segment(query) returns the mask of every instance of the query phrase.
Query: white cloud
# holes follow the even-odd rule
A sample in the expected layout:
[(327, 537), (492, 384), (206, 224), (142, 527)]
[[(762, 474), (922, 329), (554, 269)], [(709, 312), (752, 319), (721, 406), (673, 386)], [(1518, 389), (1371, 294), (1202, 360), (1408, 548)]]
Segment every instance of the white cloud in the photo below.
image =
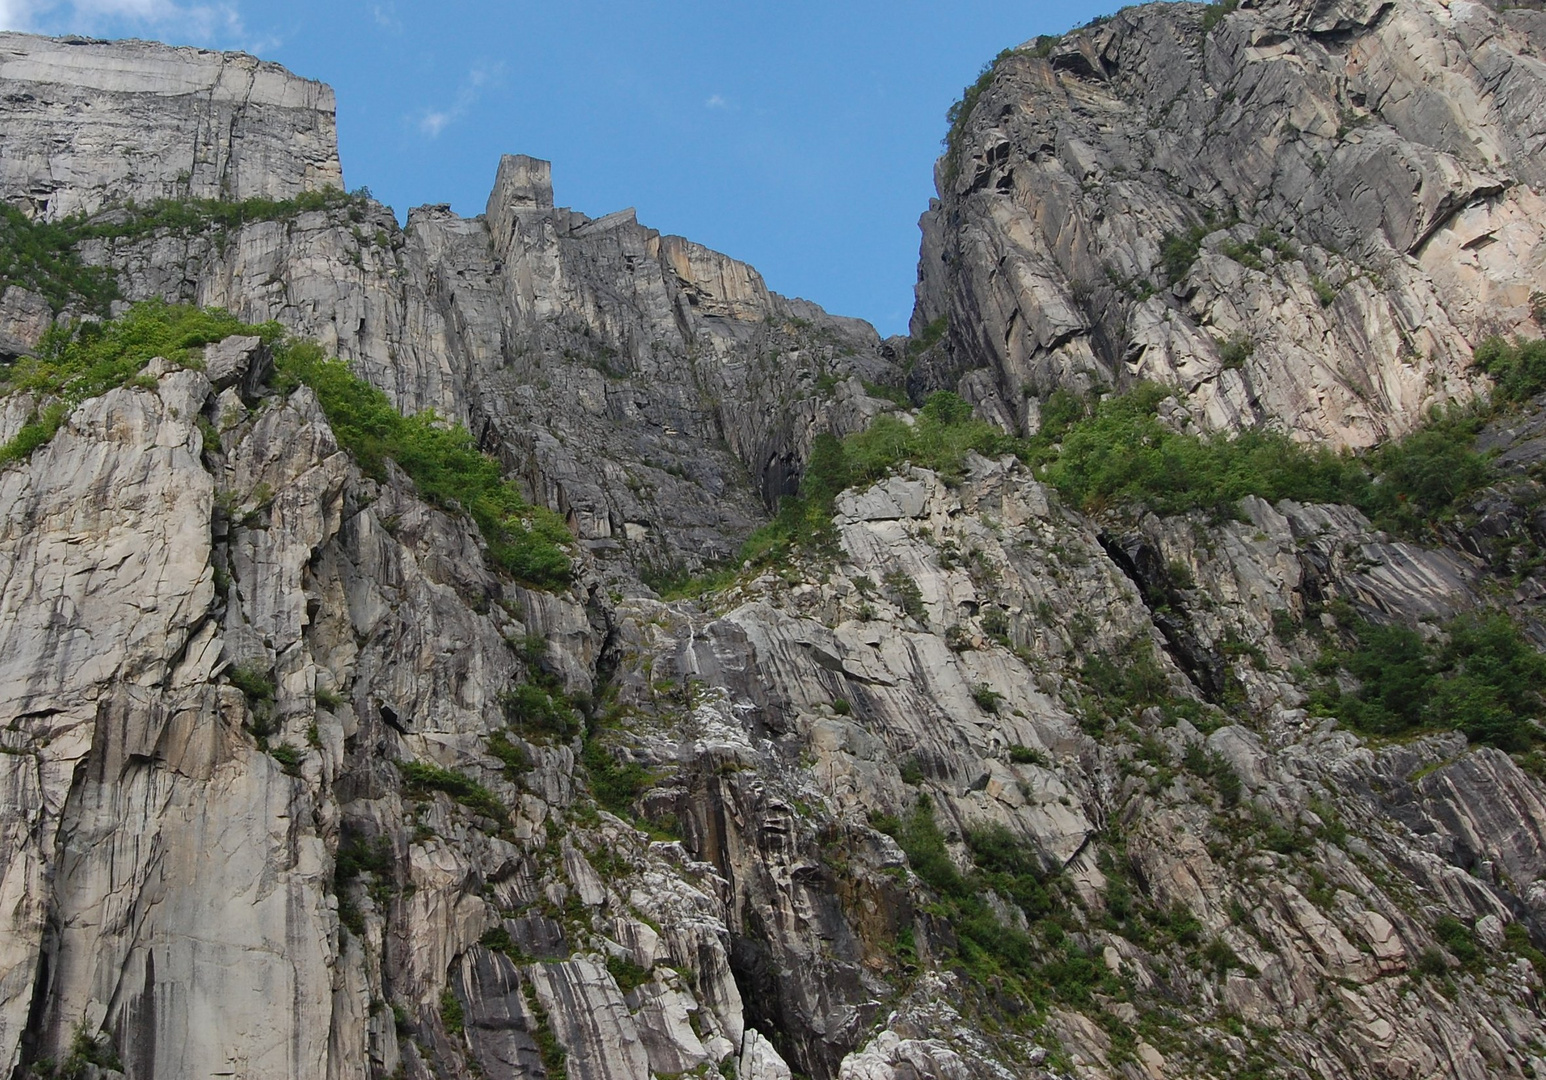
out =
[(371, 8), (371, 15), (379, 27), (393, 34), (401, 34), (403, 30), (403, 24), (397, 13), (396, 4), (390, 2), (382, 4), (374, 4)]
[(179, 4), (174, 0), (0, 0), (0, 29), (12, 29), (46, 33), (78, 33), (112, 35), (149, 31), (201, 43), (240, 44), (245, 31), (238, 9), (233, 2)]
[(31, 16), (34, 5), (28, 0), (0, 0), (0, 30), (10, 31), (31, 29)]
[(718, 93), (713, 93), (705, 102), (705, 107), (712, 109), (724, 109), (728, 108), (729, 103), (723, 96)]
[(445, 111), (425, 111), (418, 120), (419, 131), (431, 138), (437, 138), (441, 132), (454, 118), (451, 114)]
[(437, 138), (446, 127), (462, 118), (480, 100), (485, 88), (495, 83), (503, 76), (505, 68), (502, 63), (487, 67), (479, 65), (469, 69), (462, 82), (455, 99), (449, 107), (437, 109), (426, 108), (410, 117), (420, 133), (431, 139)]

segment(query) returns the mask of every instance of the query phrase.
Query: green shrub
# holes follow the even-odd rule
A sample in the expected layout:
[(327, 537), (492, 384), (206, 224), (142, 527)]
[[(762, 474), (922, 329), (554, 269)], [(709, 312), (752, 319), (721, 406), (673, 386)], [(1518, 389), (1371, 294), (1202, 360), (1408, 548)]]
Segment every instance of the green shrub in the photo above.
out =
[(121, 296), (115, 275), (111, 269), (85, 266), (77, 252), (79, 219), (50, 222), (30, 219), (19, 209), (8, 204), (0, 204), (0, 293), (12, 284), (42, 295), (56, 315), (67, 306), (77, 303), (87, 311), (106, 316), (112, 302)]
[(176, 363), (192, 363), (201, 347), (237, 333), (254, 333), (273, 341), (281, 334), (277, 325), (250, 326), (221, 310), (170, 304), (157, 300), (135, 304), (120, 318), (97, 322), (79, 322), (47, 331), (33, 356), (20, 358), (4, 374), (4, 390), (59, 396), (70, 406), (125, 384), (138, 375), (151, 358), (163, 357)]
[(463, 1008), (459, 1000), (451, 988), (447, 987), (443, 992), (440, 1001), (440, 1015), (442, 1023), (447, 1034), (453, 1037), (462, 1035), (464, 1031), (464, 1015)]
[(609, 748), (596, 738), (586, 739), (581, 758), (590, 781), (591, 792), (602, 807), (620, 816), (628, 817), (632, 815), (635, 801), (655, 780), (650, 770), (635, 762), (621, 763)]
[(535, 1021), (535, 1030), (532, 1034), (538, 1048), (543, 1068), (550, 1080), (557, 1080), (566, 1076), (567, 1053), (553, 1030), (549, 1013), (541, 1003), (534, 985), (529, 981), (522, 981), (522, 991), (525, 1002)]
[(609, 956), (606, 962), (607, 969), (621, 991), (626, 994), (652, 979), (650, 972), (629, 958)]
[(1206, 36), (1229, 14), (1237, 9), (1240, 0), (1217, 0), (1217, 2), (1205, 4), (1202, 12), (1201, 25), (1202, 33)]
[(282, 743), (274, 746), (270, 746), (268, 751), (273, 758), (281, 765), (282, 771), (288, 775), (295, 776), (299, 775), (299, 769), (304, 757), (303, 751), (288, 743)]
[(1473, 364), (1492, 377), (1495, 383), (1495, 397), (1504, 401), (1525, 401), (1546, 390), (1546, 340), (1517, 339), (1511, 344), (1498, 337), (1491, 337), (1481, 343), (1473, 353)]
[(27, 460), (34, 450), (50, 441), (62, 425), (68, 413), (67, 407), (61, 403), (56, 402), (51, 404), (24, 424), (13, 438), (0, 446), (0, 466), (16, 461)]
[(926, 608), (920, 588), (915, 580), (909, 575), (901, 571), (892, 571), (883, 576), (883, 582), (895, 603), (907, 615), (921, 622), (926, 618)]
[(1333, 714), (1356, 729), (1389, 736), (1421, 728), (1459, 729), (1472, 741), (1515, 752), (1528, 751), (1539, 736), (1536, 724), (1546, 707), (1540, 688), (1546, 687), (1546, 657), (1534, 649), (1505, 614), (1495, 613), (1462, 616), (1445, 625), (1443, 641), (1430, 644), (1414, 631), (1400, 626), (1380, 627), (1360, 622), (1350, 628), (1351, 646), (1330, 650), (1320, 665), (1323, 670), (1344, 669), (1361, 683), (1356, 693), (1345, 694), (1329, 679), (1311, 696), (1311, 707), (1322, 714)]
[(1247, 361), (1254, 352), (1254, 341), (1246, 334), (1236, 334), (1222, 344), (1220, 351), (1220, 356), (1223, 368), (1230, 370), (1242, 369)]
[(1091, 511), (1116, 502), (1143, 504), (1164, 515), (1204, 508), (1227, 514), (1243, 496), (1254, 493), (1270, 500), (1285, 498), (1316, 502), (1348, 502), (1363, 499), (1369, 478), (1355, 460), (1324, 449), (1306, 449), (1275, 433), (1253, 430), (1235, 437), (1206, 440), (1176, 433), (1158, 420), (1154, 410), (1172, 392), (1152, 382), (1097, 404), (1089, 417), (1068, 429), (1055, 456), (1042, 447), (1027, 456), (1049, 458), (1044, 475), (1070, 501)]
[(267, 702), (273, 700), (277, 688), (267, 668), (254, 664), (244, 664), (231, 667), (226, 674), (231, 684), (241, 690), (250, 702)]
[[(906, 854), (915, 873), (938, 897), (932, 913), (951, 927), (960, 959), (973, 977), (1002, 984), (1029, 1000), (1086, 1003), (1095, 989), (1111, 992), (1117, 984), (1101, 963), (1077, 947), (1055, 920), (1064, 905), (1054, 884), (1046, 874), (1040, 854), (1001, 825), (969, 829), (964, 838), (976, 867), (963, 874), (950, 858), (927, 799), (922, 797), (906, 817), (873, 816), (871, 825), (893, 837)], [(999, 920), (986, 896), (991, 892), (1014, 903), (1039, 929), (1042, 941)]]
[[(182, 198), (158, 199), (146, 204), (130, 203), (97, 214), (94, 220), (71, 219), (64, 224), (73, 244), (82, 239), (133, 239), (163, 231), (185, 236), (209, 233), (224, 234), (257, 221), (292, 221), (302, 213), (340, 208), (349, 209), (352, 217), (360, 217), (370, 195), (367, 188), (347, 193), (332, 186), (318, 191), (303, 192), (293, 198), (278, 200), (259, 196), (242, 200)], [(217, 235), (217, 242), (224, 244), (224, 235)]]
[(998, 64), (1014, 54), (1013, 49), (1004, 49), (994, 59), (983, 66), (978, 77), (973, 84), (965, 88), (961, 98), (949, 107), (946, 117), (948, 128), (943, 142), (946, 152), (945, 174), (948, 180), (953, 181), (959, 170), (959, 158), (960, 144), (972, 113), (981, 97), (991, 85)]
[(1167, 702), (1170, 696), (1169, 680), (1154, 655), (1152, 643), (1146, 638), (1136, 637), (1110, 653), (1097, 653), (1088, 657), (1080, 666), (1080, 682), (1092, 693), (1106, 715), (1121, 716)]
[(462, 773), (431, 764), (412, 761), (397, 761), (396, 765), (403, 778), (406, 789), (412, 794), (423, 795), (435, 791), (444, 792), (454, 800), (476, 813), (495, 820), (503, 825), (509, 822), (509, 811), (486, 787)]
[[(927, 324), (917, 337), (910, 339), (907, 345), (907, 353), (911, 356), (916, 356), (928, 350), (944, 338), (948, 329), (948, 315), (941, 315)], [(899, 403), (906, 407), (911, 403), (904, 401)]]
[(523, 682), (500, 694), (498, 698), (506, 723), (527, 737), (550, 736), (566, 742), (581, 733), (582, 727), (579, 715), (563, 697), (539, 686)]
[(514, 782), (531, 769), (532, 764), (524, 747), (512, 742), (504, 732), (498, 731), (489, 737), (488, 748), (490, 755), (501, 761), (506, 779)]
[(1004, 696), (985, 683), (980, 683), (973, 686), (971, 690), (971, 695), (975, 703), (985, 712), (996, 713)]
[(1049, 764), (1046, 754), (1039, 749), (1017, 744), (1008, 747), (1008, 755), (1011, 762), (1017, 764), (1030, 764), (1045, 767)]
[(150, 301), (138, 304), (117, 319), (50, 331), (40, 343), (36, 357), (21, 358), (4, 373), (4, 389), (62, 398), (0, 449), (0, 464), (25, 457), (54, 434), (73, 405), (135, 380), (150, 359), (160, 356), (179, 363), (192, 363), (196, 350), (234, 334), (258, 334), (274, 348), (278, 383), (283, 391), (305, 384), (313, 389), (339, 441), (371, 476), (385, 478), (385, 460), (394, 460), (429, 502), (464, 512), (481, 528), (493, 562), (520, 580), (540, 587), (561, 587), (569, 582), (571, 536), (558, 515), (526, 504), (513, 484), (504, 481), (499, 463), (478, 451), (465, 427), (446, 423), (431, 412), (405, 417), (395, 410), (385, 395), (351, 373), (342, 361), (325, 359), (316, 344), (284, 340), (278, 324), (246, 325), (225, 311)]
[(1213, 231), (1208, 225), (1197, 225), (1180, 234), (1168, 234), (1161, 240), (1161, 266), (1168, 280), (1173, 283), (1181, 281), (1190, 271), (1200, 254), (1202, 241)]
[(1478, 959), (1479, 951), (1472, 928), (1453, 916), (1447, 914), (1439, 917), (1434, 926), (1434, 934), (1447, 950), (1465, 965)]
[(347, 697), (333, 690), (319, 687), (314, 692), (314, 699), (317, 706), (331, 710), (335, 710), (347, 703)]

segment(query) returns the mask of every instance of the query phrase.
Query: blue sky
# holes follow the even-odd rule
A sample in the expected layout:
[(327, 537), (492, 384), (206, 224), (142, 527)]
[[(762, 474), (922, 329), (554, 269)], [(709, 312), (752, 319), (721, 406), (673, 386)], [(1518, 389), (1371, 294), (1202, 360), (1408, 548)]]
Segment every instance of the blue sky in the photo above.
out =
[(500, 153), (519, 152), (552, 159), (557, 201), (595, 216), (632, 205), (646, 225), (693, 239), (756, 265), (776, 291), (812, 299), (834, 312), (868, 318), (884, 333), (906, 332), (917, 265), (917, 217), (927, 206), (947, 108), (990, 56), (1040, 33), (1058, 33), (1117, 6), (1085, 0), (955, 0), (949, 3), (892, 0), (672, 3), (619, 0), (438, 0), (233, 0), (0, 0), (0, 28), (142, 37), (253, 52), (336, 87), (345, 182), (368, 187), (402, 216), (415, 204), (447, 201), (463, 215), (482, 212)]

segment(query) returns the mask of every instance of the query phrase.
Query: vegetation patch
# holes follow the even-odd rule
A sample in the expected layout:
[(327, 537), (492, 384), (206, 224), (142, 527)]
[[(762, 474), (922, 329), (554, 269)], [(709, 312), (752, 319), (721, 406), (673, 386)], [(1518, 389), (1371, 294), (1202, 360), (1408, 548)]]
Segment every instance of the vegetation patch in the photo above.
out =
[(610, 747), (604, 744), (599, 735), (593, 734), (585, 743), (582, 754), (582, 760), (589, 778), (591, 791), (599, 804), (610, 812), (626, 818), (632, 818), (634, 804), (638, 797), (654, 783), (654, 775), (644, 766), (635, 762), (621, 762)]
[(564, 743), (581, 733), (582, 723), (579, 714), (562, 694), (532, 683), (521, 683), (500, 694), (498, 699), (506, 722), (526, 738), (552, 737)]
[[(925, 795), (906, 817), (874, 816), (871, 825), (893, 837), (906, 854), (915, 873), (938, 897), (926, 911), (953, 932), (956, 962), (977, 981), (1037, 1006), (1058, 1002), (1077, 1006), (1091, 1003), (1094, 993), (1117, 994), (1121, 986), (1101, 961), (1066, 932), (1067, 905), (1055, 880), (1046, 872), (1038, 853), (1001, 826), (969, 831), (965, 839), (976, 867), (968, 873), (960, 872), (950, 857)], [(992, 894), (1017, 906), (1034, 928), (1030, 934), (1002, 922), (988, 900)]]
[[(1539, 724), (1546, 706), (1541, 689), (1546, 686), (1546, 657), (1534, 649), (1505, 614), (1464, 615), (1446, 624), (1439, 639), (1431, 642), (1404, 626), (1353, 625), (1346, 644), (1327, 647), (1315, 668), (1327, 677), (1310, 698), (1310, 708), (1323, 715), (1333, 715), (1357, 730), (1395, 736), (1418, 730), (1457, 729), (1471, 740), (1514, 752), (1528, 751), (1544, 735)], [(1359, 682), (1358, 690), (1345, 694), (1331, 676), (1341, 669)]]
[(411, 761), (397, 761), (396, 765), (403, 778), (405, 788), (412, 795), (425, 796), (436, 791), (444, 792), (456, 802), (485, 817), (491, 818), (503, 825), (509, 822), (509, 811), (490, 790), (463, 773), (426, 763)]
[(384, 394), (350, 372), (342, 361), (326, 359), (315, 343), (285, 340), (279, 324), (246, 325), (222, 310), (150, 301), (135, 305), (120, 318), (51, 330), (40, 343), (36, 356), (24, 357), (0, 372), (0, 392), (30, 392), (52, 403), (0, 449), (0, 463), (22, 459), (53, 436), (74, 404), (136, 381), (151, 358), (162, 357), (179, 364), (196, 364), (197, 349), (235, 334), (258, 335), (274, 349), (278, 387), (285, 392), (304, 384), (313, 388), (339, 442), (370, 476), (385, 479), (385, 462), (391, 458), (414, 482), (420, 494), (435, 505), (464, 512), (481, 528), (493, 563), (519, 580), (540, 587), (560, 587), (569, 583), (571, 535), (557, 514), (527, 505), (514, 485), (504, 480), (498, 463), (477, 449), (466, 429), (428, 412), (406, 417), (396, 411)]
[(1546, 390), (1546, 340), (1529, 340), (1519, 339), (1511, 343), (1493, 336), (1477, 347), (1473, 355), (1475, 365), (1493, 378), (1495, 385), (1494, 395), (1497, 400), (1508, 402), (1523, 402)]
[(537, 1045), (544, 1069), (550, 1080), (566, 1076), (567, 1052), (558, 1039), (552, 1027), (550, 1015), (541, 1002), (532, 983), (527, 981), (522, 984), (523, 998), (535, 1021), (533, 1038)]
[(36, 220), (14, 206), (0, 206), (0, 291), (13, 284), (42, 295), (56, 315), (70, 306), (106, 318), (111, 304), (121, 296), (115, 273), (110, 268), (85, 265), (79, 254), (79, 245), (86, 240), (134, 239), (161, 231), (183, 236), (213, 233), (222, 250), (230, 232), (257, 221), (288, 221), (308, 211), (347, 209), (352, 219), (361, 221), (370, 195), (366, 188), (348, 194), (333, 187), (283, 200), (256, 198), (243, 200), (161, 199), (146, 204), (130, 203), (102, 210), (89, 218), (78, 215), (54, 221)]
[(499, 463), (477, 449), (467, 428), (447, 421), (430, 411), (407, 417), (396, 411), (385, 394), (353, 374), (341, 360), (325, 358), (317, 345), (307, 342), (292, 342), (275, 358), (279, 389), (288, 391), (302, 384), (312, 388), (340, 444), (349, 451), (368, 475), (385, 480), (387, 459), (394, 461), (414, 482), (420, 494), (435, 505), (464, 512), (477, 524), (488, 546), (491, 561), (517, 579), (539, 587), (562, 587), (570, 581), (572, 537), (558, 514), (526, 503), (515, 486), (504, 479)]
[(13, 285), (42, 295), (55, 315), (73, 303), (90, 312), (106, 317), (111, 304), (120, 294), (115, 274), (109, 269), (84, 265), (75, 248), (79, 238), (77, 221), (49, 222), (33, 219), (14, 206), (0, 203), (0, 292)]

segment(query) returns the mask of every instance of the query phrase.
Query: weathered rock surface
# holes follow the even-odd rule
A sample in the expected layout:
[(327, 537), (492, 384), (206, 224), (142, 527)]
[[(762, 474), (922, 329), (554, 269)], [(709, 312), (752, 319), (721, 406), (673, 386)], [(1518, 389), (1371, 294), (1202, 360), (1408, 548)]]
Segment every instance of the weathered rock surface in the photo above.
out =
[(250, 56), (140, 42), (106, 42), (80, 38), (48, 39), (13, 32), (0, 34), (0, 95), (4, 101), (5, 154), (0, 159), (0, 185), (7, 199), (49, 219), (94, 212), (107, 205), (164, 198), (283, 199), (328, 186), (342, 188), (332, 89)]
[(1313, 4), (1284, 0), (1220, 11), (1193, 4), (1132, 7), (1051, 44), (1033, 42), (1001, 61), (935, 173), (940, 196), (925, 216), (914, 332), (943, 319), (949, 332), (913, 375), (915, 385), (956, 387), (1010, 427), (1036, 426), (1037, 405), (1055, 390), (1153, 379), (1183, 388), (1189, 423), (1224, 432), (1271, 422), (1300, 437), (1362, 448), (1409, 428), (1431, 404), (1471, 393), (1467, 357), (1487, 334), (1542, 334), (1530, 299), (1546, 290), (1546, 203), (1538, 118), (1546, 93), (1546, 26), (1538, 11), (1424, 1)]
[[(420, 207), (401, 230), (386, 209), (360, 200), (219, 233), (175, 232), (95, 241), (84, 254), (118, 270), (126, 295), (212, 303), (317, 338), (407, 409), (432, 407), (465, 423), (539, 499), (566, 512), (581, 544), (571, 588), (535, 593), (490, 570), (471, 524), (420, 499), (404, 475), (368, 479), (342, 451), (311, 391), (275, 392), (259, 343), (236, 337), (206, 348), (201, 370), (154, 360), (144, 380), (78, 404), (53, 440), (0, 475), (0, 1070), (77, 1065), (105, 1076), (624, 1078), (693, 1075), (851, 1080), (1539, 1075), (1546, 915), (1546, 792), (1532, 763), (1448, 734), (1370, 742), (1307, 710), (1308, 668), (1351, 618), (1422, 627), (1491, 603), (1538, 605), (1540, 408), (1491, 427), (1506, 478), (1425, 546), (1379, 533), (1354, 509), (1245, 499), (1236, 519), (1078, 514), (1016, 460), (969, 459), (960, 477), (913, 468), (837, 498), (833, 546), (695, 601), (660, 602), (635, 574), (722, 559), (794, 482), (816, 433), (854, 431), (891, 404), (869, 391), (900, 378), (899, 355), (867, 326), (770, 293), (752, 268), (618, 214), (596, 220), (555, 206), (545, 162), (505, 158), (483, 217)], [(1048, 348), (973, 357), (957, 326), (913, 369), (917, 384), (951, 380), (1021, 424), (1022, 377), (1042, 393), (1109, 355), (1086, 295), (1055, 306), (1064, 263), (1029, 257), (1043, 228), (1136, 184), (1100, 228), (1130, 231), (1152, 269), (1160, 234), (1272, 171), (1258, 161), (1183, 199), (1154, 177), (1205, 152), (1132, 104), (1168, 78), (1178, 114), (1218, 108), (1207, 87), (1233, 86), (1234, 139), (1271, 114), (1265, 53), (1280, 50), (1291, 103), (1386, 63), (1380, 144), (1420, 166), (1445, 125), (1400, 86), (1433, 33), (1491, 26), (1489, 94), (1522, 109), (1536, 15), (1413, 5), (1372, 12), (1248, 9), (1226, 17), (1198, 51), (1195, 8), (1138, 9), (1051, 52), (1006, 61), (976, 112), (1011, 132), (979, 188), (968, 154), (927, 244), (977, 234), (946, 283), (926, 264), (922, 319), (1019, 275), (1006, 301)], [(1208, 412), (1203, 384), (1180, 379), (1201, 427), (1275, 416), (1298, 433), (1355, 442), (1401, 426), (1427, 397), (1466, 389), (1463, 361), (1484, 317), (1453, 299), (1514, 280), (1531, 255), (1444, 280), (1424, 251), (1464, 218), (1389, 185), (1381, 210), (1339, 208), (1329, 195), (1292, 216), (1303, 261), (1391, 257), (1323, 309), (1304, 267), (1270, 253), (1242, 288), (1279, 292), (1313, 363), (1381, 365), (1368, 319), (1426, 318), (1419, 392), (1392, 374), (1361, 414), (1329, 388), (1322, 412), (1300, 412), (1298, 360), (1259, 344), (1261, 412)], [(179, 131), (218, 59), (191, 51), (5, 39), (17, 56), (98, 56), (113, 110)], [(244, 189), (282, 196), (329, 182), (303, 162), (330, 160), (331, 99), (243, 57), (224, 59), (259, 84), (316, 92), (309, 107), (241, 97), (250, 130), (228, 160), (282, 137), (299, 147)], [(1509, 183), (1475, 205), (1511, 219), (1507, 251), (1532, 251), (1530, 124), (1502, 111), (1482, 162), (1463, 123), (1443, 153)], [(159, 127), (98, 183), (88, 141), (45, 207), (8, 179), (5, 197), (51, 215), (149, 195)], [(1141, 114), (1156, 126), (1145, 160), (1060, 188), (1069, 161), (1115, 154)], [(12, 288), (0, 308), (24, 348), (48, 326), (48, 307)], [(999, 858), (1035, 864), (956, 908), (959, 876)], [(1180, 342), (1202, 325), (1182, 291), (1148, 298)], [(1189, 276), (1201, 297), (1233, 265), (1214, 234)], [(520, 687), (576, 702), (574, 727), (523, 711)], [(0, 102), (0, 129), (51, 120), (38, 99)], [(41, 402), (0, 397), (0, 442), (14, 437)], [(1043, 121), (1065, 132), (1027, 158), (1014, 140)], [(894, 839), (930, 820), (938, 850)], [(101, 1036), (97, 1065), (81, 1062), (76, 1032)], [(1133, 679), (1161, 706), (1124, 706)]]

